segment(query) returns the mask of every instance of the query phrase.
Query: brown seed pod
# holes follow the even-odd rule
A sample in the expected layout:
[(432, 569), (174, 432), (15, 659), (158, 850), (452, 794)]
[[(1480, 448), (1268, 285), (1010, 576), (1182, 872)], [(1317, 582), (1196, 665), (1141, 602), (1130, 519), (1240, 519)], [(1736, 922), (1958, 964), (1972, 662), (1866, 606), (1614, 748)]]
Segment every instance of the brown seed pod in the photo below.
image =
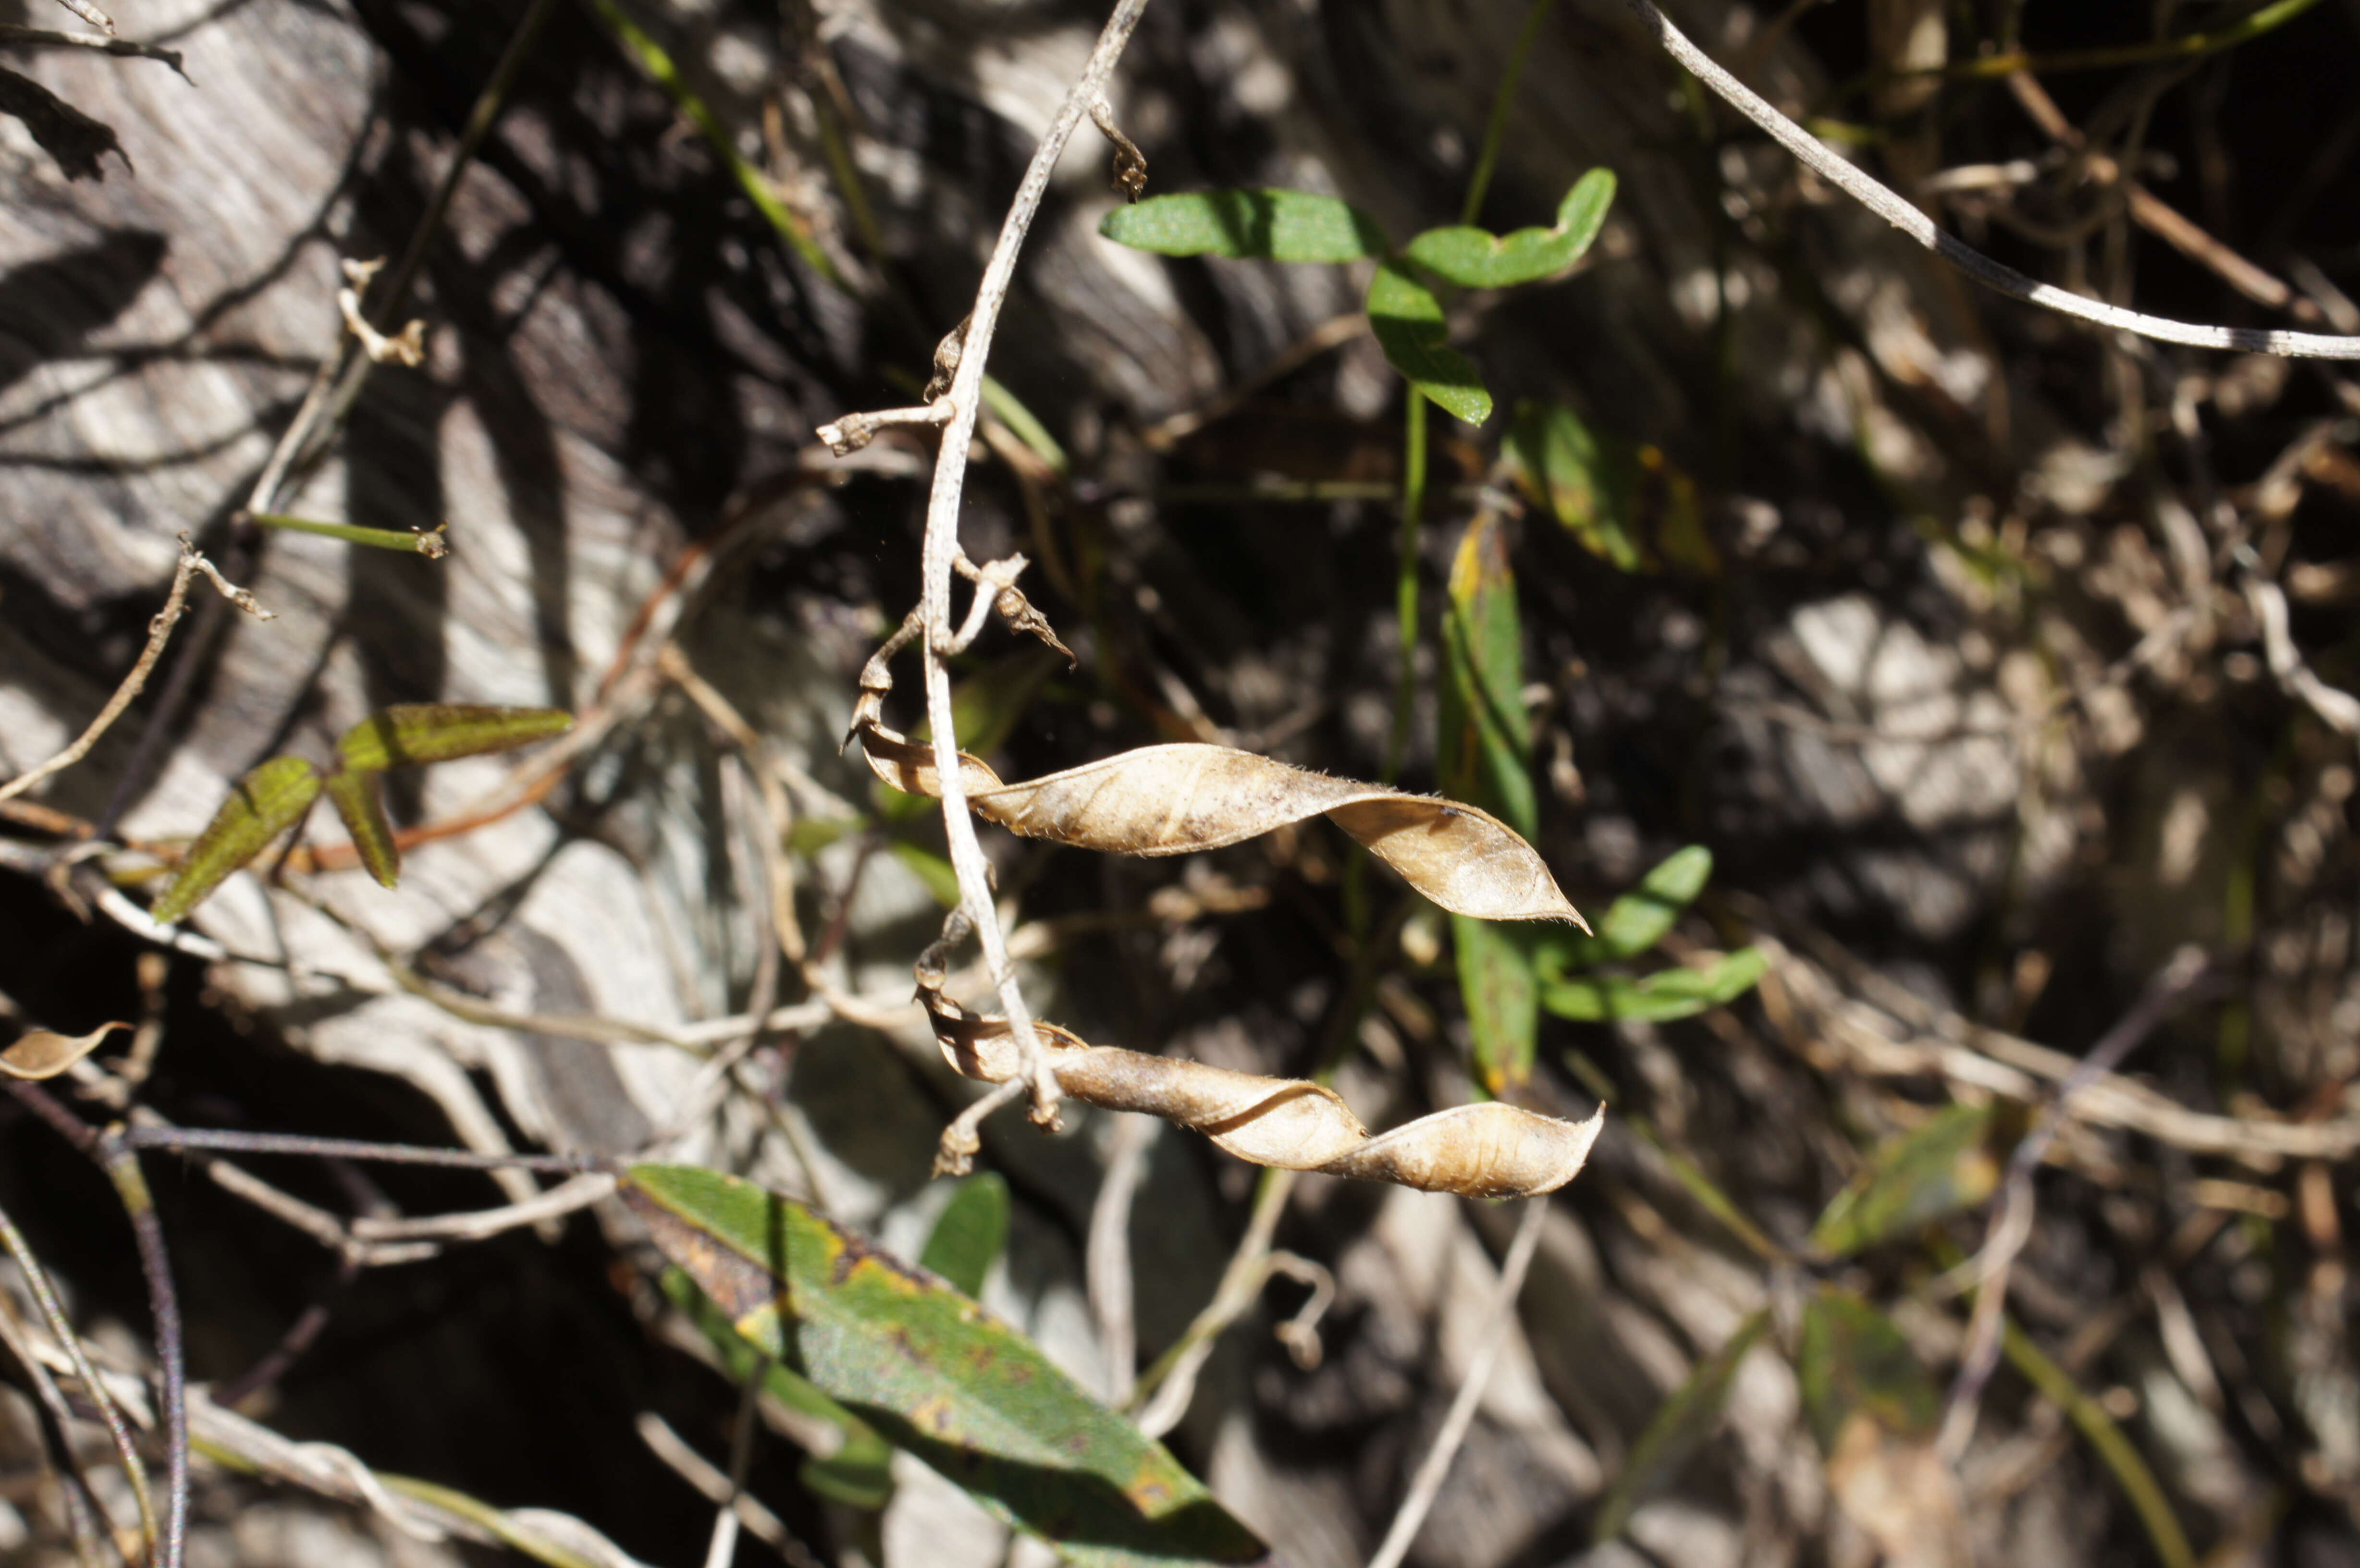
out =
[[(1103, 1108), (1149, 1114), (1203, 1133), (1227, 1152), (1255, 1164), (1388, 1181), (1421, 1190), (1489, 1198), (1530, 1197), (1552, 1192), (1578, 1175), (1602, 1126), (1602, 1109), (1580, 1124), (1563, 1121), (1499, 1102), (1476, 1103), (1426, 1116), (1373, 1137), (1333, 1091), (1306, 1081), (1266, 1078), (1195, 1062), (1091, 1045), (1055, 1025), (1036, 1025), (1052, 1071), (1067, 1097)], [(920, 994), (947, 1062), (964, 1076), (997, 1084), (1010, 1082), (1019, 1073), (1018, 1051), (1002, 1020), (978, 1018), (923, 984)]]
[[(1418, 891), (1448, 912), (1497, 920), (1566, 920), (1589, 930), (1534, 849), (1499, 820), (1470, 805), (1316, 773), (1251, 753), (1202, 743), (1147, 746), (1026, 782), (1005, 783), (980, 759), (960, 754), (968, 805), (977, 814), (1021, 834), (1100, 852), (1158, 857), (1218, 848), (1323, 814), (1404, 877)], [(854, 730), (878, 779), (907, 793), (940, 797), (933, 752), (883, 727), (868, 702)]]

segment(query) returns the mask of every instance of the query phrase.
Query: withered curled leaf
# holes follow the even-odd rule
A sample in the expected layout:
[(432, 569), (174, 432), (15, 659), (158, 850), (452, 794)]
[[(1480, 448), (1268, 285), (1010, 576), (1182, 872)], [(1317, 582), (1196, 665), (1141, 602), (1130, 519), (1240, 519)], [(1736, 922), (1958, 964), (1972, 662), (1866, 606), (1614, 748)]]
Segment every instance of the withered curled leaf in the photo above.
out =
[[(963, 782), (973, 811), (1020, 834), (1095, 851), (1148, 856), (1171, 855), (1218, 848), (1323, 814), (1449, 912), (1494, 920), (1563, 920), (1589, 929), (1533, 848), (1499, 820), (1470, 805), (1316, 773), (1251, 753), (1211, 744), (1151, 746), (1029, 781), (1006, 784), (984, 762), (962, 752)], [(940, 797), (932, 748), (910, 742), (864, 713), (855, 729), (876, 776), (905, 793)]]
[(49, 1030), (29, 1030), (4, 1051), (0, 1051), (0, 1074), (21, 1080), (41, 1081), (60, 1075), (94, 1050), (110, 1032), (133, 1027), (124, 1022), (109, 1022), (82, 1037), (70, 1037)]
[[(1152, 1115), (1203, 1133), (1226, 1152), (1254, 1164), (1393, 1182), (1420, 1190), (1488, 1198), (1530, 1197), (1552, 1192), (1578, 1175), (1602, 1126), (1602, 1110), (1582, 1123), (1566, 1122), (1497, 1101), (1480, 1102), (1432, 1114), (1373, 1137), (1334, 1092), (1306, 1081), (1267, 1078), (1191, 1061), (1090, 1045), (1055, 1025), (1038, 1024), (1042, 1044), (1062, 1091), (1073, 1099), (1098, 1107)], [(1007, 1083), (1020, 1073), (1018, 1048), (1002, 1020), (973, 1016), (928, 985), (920, 992), (945, 1059), (963, 1075), (988, 1083)]]

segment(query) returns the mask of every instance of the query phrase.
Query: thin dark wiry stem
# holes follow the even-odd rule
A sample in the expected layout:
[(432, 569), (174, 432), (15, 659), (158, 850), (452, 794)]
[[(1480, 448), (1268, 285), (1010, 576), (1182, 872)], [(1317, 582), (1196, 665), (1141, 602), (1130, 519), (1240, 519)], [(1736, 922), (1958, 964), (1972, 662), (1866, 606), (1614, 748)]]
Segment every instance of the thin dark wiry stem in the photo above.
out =
[(516, 1169), (548, 1173), (578, 1174), (602, 1170), (602, 1157), (587, 1155), (541, 1154), (496, 1154), (304, 1136), (163, 1127), (131, 1128), (119, 1136), (128, 1148), (322, 1158), (479, 1170)]
[(184, 1332), (162, 1227), (136, 1155), (111, 1131), (99, 1137), (100, 1161), (117, 1191), (131, 1223), (149, 1296), (161, 1387), (161, 1413), (166, 1443), (166, 1503), (162, 1536), (154, 1559), (158, 1568), (180, 1568), (184, 1561), (190, 1497), (190, 1452)]
[(132, 1486), (144, 1530), (153, 1550), (160, 1546), (163, 1537), (145, 1469), (125, 1417), (86, 1357), (81, 1343), (39, 1260), (5, 1211), (0, 1209), (0, 1247), (14, 1258), (49, 1331), (59, 1343), (106, 1429)]

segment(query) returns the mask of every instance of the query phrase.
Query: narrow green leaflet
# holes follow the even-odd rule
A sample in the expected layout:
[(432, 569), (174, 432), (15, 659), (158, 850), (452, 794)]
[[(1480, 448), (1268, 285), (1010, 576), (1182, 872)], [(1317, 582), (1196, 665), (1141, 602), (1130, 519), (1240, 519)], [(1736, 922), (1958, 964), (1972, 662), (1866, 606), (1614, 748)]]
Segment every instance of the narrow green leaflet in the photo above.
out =
[(629, 1171), (621, 1193), (664, 1254), (690, 1275), (744, 1335), (974, 1496), (998, 1516), (1049, 1539), (1069, 1561), (1091, 1568), (1258, 1561), (1267, 1550), (1163, 1448), (1093, 1400), (1022, 1335), (999, 1323), (935, 1275), (901, 1263), (800, 1205), (731, 1177), (695, 1168), (644, 1164)]
[(1636, 979), (1608, 975), (1542, 977), (1541, 1005), (1556, 1016), (1580, 1021), (1610, 1020), (1667, 1021), (1691, 1017), (1736, 999), (1754, 985), (1767, 970), (1767, 958), (1759, 949), (1749, 947), (1718, 956), (1707, 969), (1670, 968)]
[(1529, 1079), (1534, 1062), (1538, 1029), (1539, 1000), (1531, 952), (1536, 935), (1530, 927), (1514, 927), (1455, 914), (1451, 918), (1455, 958), (1463, 1002), (1468, 1013), (1478, 1081), (1492, 1098), (1505, 1097)]
[(257, 855), (270, 842), (300, 820), (322, 790), (321, 776), (310, 762), (299, 757), (284, 757), (270, 759), (250, 771), (236, 784), (210, 823), (188, 849), (176, 877), (150, 912), (160, 924), (184, 918), (230, 875)]
[(1750, 1316), (1722, 1347), (1696, 1367), (1687, 1380), (1666, 1399), (1638, 1437), (1597, 1515), (1593, 1541), (1601, 1545), (1620, 1536), (1636, 1508), (1674, 1479), (1718, 1428), (1739, 1366), (1769, 1328), (1769, 1314), (1765, 1309)]
[(1806, 1416), (1823, 1452), (1832, 1452), (1845, 1423), (1856, 1414), (1866, 1414), (1888, 1433), (1904, 1438), (1928, 1435), (1939, 1422), (1940, 1399), (1933, 1381), (1902, 1334), (1887, 1317), (1860, 1297), (1832, 1286), (1823, 1286), (1805, 1306), (1797, 1364)]
[(1523, 700), (1524, 676), (1521, 622), (1503, 524), (1497, 514), (1486, 507), (1471, 521), (1454, 557), (1443, 620), (1445, 676), (1439, 695), (1439, 746), (1445, 792), (1490, 809), (1529, 842), (1538, 833), (1538, 804), (1530, 776), (1531, 725)]
[[(1530, 722), (1523, 702), (1522, 628), (1504, 528), (1496, 512), (1485, 507), (1471, 521), (1454, 558), (1444, 615), (1444, 677), (1439, 689), (1437, 753), (1445, 792), (1489, 809), (1529, 842), (1537, 834), (1538, 805), (1529, 774)], [(1470, 1023), (1477, 1082), (1494, 1098), (1508, 1095), (1530, 1078), (1536, 1043), (1539, 1010), (1534, 964), (1536, 932), (1453, 915), (1454, 956)]]
[(1589, 249), (1601, 229), (1617, 186), (1612, 171), (1596, 168), (1581, 178), (1563, 199), (1553, 228), (1524, 228), (1501, 237), (1472, 226), (1438, 227), (1418, 234), (1404, 250), (1408, 258), (1450, 282), (1463, 287), (1496, 289), (1512, 287), (1552, 276), (1574, 265)]
[(342, 820), (365, 867), (382, 887), (397, 886), (400, 855), (384, 806), (381, 776), (376, 772), (345, 768), (325, 779), (324, 791)]
[(1384, 255), (1391, 247), (1380, 226), (1365, 213), (1337, 198), (1287, 190), (1230, 190), (1157, 196), (1113, 210), (1100, 223), (1102, 236), (1134, 248), (1169, 256), (1210, 256), (1295, 262), (1336, 263)]
[(1006, 1181), (995, 1172), (984, 1172), (956, 1183), (951, 1199), (940, 1214), (919, 1259), (922, 1267), (937, 1273), (967, 1296), (979, 1297), (990, 1265), (1004, 1248), (1009, 1230), (1011, 1204)]
[(1371, 331), (1390, 363), (1420, 391), (1454, 416), (1470, 424), (1480, 424), (1490, 417), (1493, 402), (1473, 365), (1448, 346), (1447, 321), (1436, 295), (1399, 264), (1388, 261), (1378, 267), (1369, 289), (1366, 304)]
[(1645, 567), (1644, 552), (1631, 528), (1620, 487), (1612, 483), (1607, 456), (1594, 434), (1574, 411), (1560, 403), (1520, 401), (1513, 413), (1502, 454), (1511, 475), (1532, 501), (1544, 506), (1587, 550), (1624, 572), (1637, 572)]
[(1830, 1257), (1846, 1256), (1889, 1238), (1916, 1232), (1934, 1220), (1980, 1205), (1996, 1188), (2003, 1170), (1994, 1141), (1995, 1117), (1990, 1106), (1950, 1105), (1923, 1126), (1882, 1146), (1857, 1177), (1830, 1203), (1810, 1233), (1814, 1248)]
[(338, 741), (339, 753), (346, 769), (372, 770), (404, 765), (432, 763), (508, 749), (571, 729), (574, 716), (563, 710), (464, 704), (397, 704), (355, 724)]
[(891, 1497), (890, 1446), (879, 1433), (799, 1374), (769, 1358), (749, 1343), (682, 1269), (671, 1268), (661, 1277), (664, 1292), (713, 1345), (731, 1383), (741, 1385), (764, 1362), (764, 1391), (797, 1418), (797, 1435), (810, 1455), (800, 1470), (800, 1480), (815, 1494), (861, 1508), (880, 1508)]
[(1709, 881), (1714, 863), (1710, 850), (1702, 845), (1688, 845), (1676, 852), (1647, 873), (1635, 888), (1616, 899), (1597, 925), (1595, 937), (1572, 948), (1571, 963), (1578, 968), (1592, 962), (1629, 959), (1647, 952), (1665, 937)]

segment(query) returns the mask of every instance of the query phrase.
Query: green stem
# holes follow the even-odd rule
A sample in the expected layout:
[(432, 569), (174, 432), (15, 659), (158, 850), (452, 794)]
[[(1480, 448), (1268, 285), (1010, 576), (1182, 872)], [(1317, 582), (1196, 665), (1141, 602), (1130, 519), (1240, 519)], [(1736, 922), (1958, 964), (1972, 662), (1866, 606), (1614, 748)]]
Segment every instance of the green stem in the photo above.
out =
[(2164, 1568), (2195, 1568), (2196, 1556), (2158, 1482), (2133, 1444), (2104, 1410), (2012, 1323), (2004, 1324), (2003, 1351), (2011, 1364), (2067, 1415), (2107, 1466), (2142, 1519)]
[(1935, 76), (1954, 80), (1994, 80), (2022, 71), (2037, 75), (2130, 67), (2164, 61), (2198, 59), (2250, 41), (2298, 17), (2317, 4), (2317, 0), (2277, 0), (2235, 23), (2214, 32), (2199, 32), (2142, 43), (2032, 54), (2015, 49), (1919, 69), (1868, 73), (1845, 86), (1838, 101), (1882, 84)]
[(738, 151), (727, 127), (687, 82), (667, 51), (628, 16), (617, 0), (588, 0), (590, 5), (645, 72), (671, 97), (676, 108), (699, 130), (750, 201), (793, 250), (820, 275), (841, 289), (848, 285), (803, 223), (785, 206), (763, 173)]
[(1415, 652), (1419, 635), (1420, 589), (1418, 572), (1419, 539), (1426, 481), (1426, 447), (1427, 399), (1415, 387), (1407, 390), (1401, 526), (1397, 544), (1396, 604), (1401, 641), (1395, 704), (1382, 780), (1389, 785), (1397, 779), (1406, 746), (1414, 697)]
[(376, 528), (268, 513), (248, 513), (247, 517), (257, 526), (317, 535), (365, 546), (421, 554), (434, 560), (450, 552), (442, 529), (408, 531)]
[(1462, 208), (1461, 224), (1475, 225), (1495, 167), (1512, 103), (1539, 30), (1556, 0), (1532, 0), (1493, 100), (1484, 138)]

